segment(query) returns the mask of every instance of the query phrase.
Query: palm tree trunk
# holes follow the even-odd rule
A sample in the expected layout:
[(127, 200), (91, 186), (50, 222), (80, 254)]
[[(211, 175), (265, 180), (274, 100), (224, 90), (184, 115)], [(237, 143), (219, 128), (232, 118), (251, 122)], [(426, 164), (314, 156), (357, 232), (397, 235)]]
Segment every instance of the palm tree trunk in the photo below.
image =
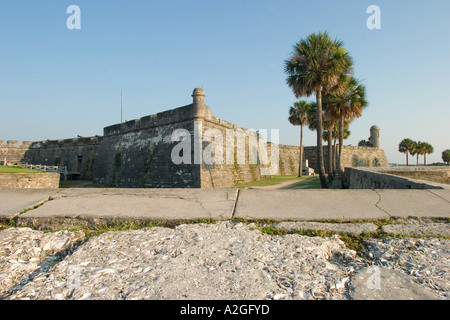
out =
[(333, 131), (329, 129), (328, 132), (327, 142), (328, 146), (328, 179), (331, 183), (332, 180), (333, 170), (332, 166), (333, 168), (332, 147), (332, 142), (331, 131)]
[(406, 164), (408, 167), (408, 151), (406, 151)]
[(343, 138), (344, 122), (344, 118), (345, 117), (341, 116), (339, 126), (339, 179), (343, 180), (344, 169), (343, 160), (342, 162), (343, 146)]
[(334, 138), (333, 155), (333, 174), (335, 174), (336, 170), (336, 161), (337, 153), (336, 155), (337, 140), (338, 139)]
[(426, 153), (424, 153), (424, 166), (426, 166)]
[(317, 155), (319, 163), (319, 176), (322, 188), (327, 190), (328, 186), (325, 175), (324, 157), (323, 150), (323, 145), (322, 141), (323, 137), (323, 133), (322, 112), (322, 94), (320, 86), (316, 91), (317, 118)]
[(303, 158), (303, 124), (301, 124), (300, 127), (300, 143), (299, 160), (299, 166), (298, 177), (302, 177), (302, 173), (303, 167), (302, 168)]

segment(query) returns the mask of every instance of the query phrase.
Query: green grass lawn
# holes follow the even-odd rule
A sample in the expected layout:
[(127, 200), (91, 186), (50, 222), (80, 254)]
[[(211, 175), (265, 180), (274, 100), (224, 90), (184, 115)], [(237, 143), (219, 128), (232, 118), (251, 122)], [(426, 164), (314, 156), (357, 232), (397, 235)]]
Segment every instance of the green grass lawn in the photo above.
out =
[[(310, 178), (309, 181), (301, 182), (292, 186), (291, 188), (294, 189), (297, 187), (303, 186), (302, 187), (302, 189), (322, 189), (319, 177), (312, 177), (314, 178), (308, 177)], [(329, 186), (332, 184), (328, 183)]]
[(0, 166), (0, 173), (39, 173), (40, 171), (26, 169), (21, 166)]
[[(322, 189), (321, 186), (320, 180), (318, 176), (304, 176), (300, 178), (296, 175), (281, 175), (279, 176), (272, 176), (271, 178), (250, 182), (235, 185), (234, 188), (241, 188), (256, 187), (276, 185), (282, 183), (286, 181), (292, 181), (293, 183), (298, 180), (298, 183), (291, 186), (289, 189), (299, 189), (301, 186), (301, 189)], [(328, 182), (328, 185), (331, 186), (331, 183)]]
[(297, 180), (299, 181), (304, 180), (310, 178), (310, 177), (305, 176), (300, 178), (296, 175), (281, 175), (279, 176), (273, 176), (270, 178), (256, 181), (239, 184), (238, 184), (233, 187), (238, 188), (243, 188), (261, 186), (269, 186), (279, 184), (286, 181), (290, 181), (294, 182)]

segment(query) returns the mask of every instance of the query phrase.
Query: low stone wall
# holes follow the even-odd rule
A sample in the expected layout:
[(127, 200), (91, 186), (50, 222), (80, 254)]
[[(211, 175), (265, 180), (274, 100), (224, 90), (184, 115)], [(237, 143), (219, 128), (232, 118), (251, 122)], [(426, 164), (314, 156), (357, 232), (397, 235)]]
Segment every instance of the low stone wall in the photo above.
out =
[(371, 168), (361, 167), (353, 168), (347, 167), (345, 170), (344, 184), (346, 188), (351, 189), (441, 189), (441, 187), (431, 182), (429, 184), (424, 181), (415, 180), (391, 174), (392, 170), (392, 167), (382, 168)]
[(438, 183), (450, 184), (450, 167), (438, 166), (434, 167), (428, 166), (408, 166), (406, 167), (403, 166), (399, 167), (380, 168), (376, 171), (379, 172), (390, 174), (407, 178), (425, 180)]
[(60, 177), (60, 173), (0, 173), (0, 189), (4, 188), (5, 189), (52, 189), (59, 188)]

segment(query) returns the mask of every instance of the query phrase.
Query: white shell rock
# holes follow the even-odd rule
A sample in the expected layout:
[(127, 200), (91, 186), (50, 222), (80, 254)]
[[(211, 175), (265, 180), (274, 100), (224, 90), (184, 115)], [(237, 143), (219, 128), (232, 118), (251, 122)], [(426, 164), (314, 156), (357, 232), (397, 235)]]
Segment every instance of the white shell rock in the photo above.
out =
[[(0, 297), (7, 299), (170, 299), (177, 300), (186, 299), (199, 300), (203, 299), (240, 300), (289, 299), (348, 299), (349, 281), (354, 273), (369, 265), (379, 265), (409, 273), (444, 298), (449, 298), (450, 283), (449, 240), (432, 238), (420, 239), (370, 239), (365, 242), (365, 257), (358, 256), (355, 251), (348, 249), (337, 235), (330, 238), (301, 236), (297, 234), (278, 236), (267, 235), (244, 224), (229, 222), (219, 222), (215, 224), (191, 224), (179, 226), (173, 229), (157, 227), (131, 231), (109, 232), (91, 238), (62, 260), (50, 260), (52, 252), (67, 248), (83, 239), (85, 235), (66, 232), (47, 234), (29, 229), (9, 229), (0, 231)], [(42, 270), (27, 281), (23, 280), (37, 270)], [(30, 261), (39, 254), (39, 261)]]

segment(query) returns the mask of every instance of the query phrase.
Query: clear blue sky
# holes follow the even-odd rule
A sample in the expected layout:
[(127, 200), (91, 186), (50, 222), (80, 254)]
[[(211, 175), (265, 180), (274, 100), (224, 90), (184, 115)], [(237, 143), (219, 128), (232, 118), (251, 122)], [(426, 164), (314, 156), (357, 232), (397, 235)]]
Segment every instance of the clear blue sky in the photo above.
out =
[[(280, 129), (280, 143), (298, 145), (300, 130), (287, 122), (289, 107), (297, 100), (285, 82), (284, 63), (296, 42), (314, 32), (324, 31), (341, 40), (354, 58), (355, 74), (366, 86), (370, 105), (361, 117), (351, 124), (351, 137), (344, 143), (355, 145), (361, 140), (369, 138), (369, 128), (375, 124), (381, 127), (381, 143), (390, 162), (405, 163), (405, 155), (398, 152), (398, 143), (404, 138), (426, 141), (434, 146), (435, 152), (427, 157), (428, 163), (441, 161), (441, 151), (449, 149), (450, 89), (450, 0), (417, 1), (351, 0), (330, 1), (250, 0), (166, 1), (111, 0), (107, 1), (63, 0), (1, 0), (0, 5), (0, 140), (39, 140), (101, 135), (104, 127), (120, 122), (120, 91), (124, 90), (124, 118), (130, 120), (191, 103), (193, 88), (203, 86), (207, 102), (215, 116), (246, 128), (261, 129)], [(373, 3), (381, 8), (381, 30), (368, 30), (366, 8)], [(69, 30), (65, 24), (69, 16), (66, 12), (69, 5), (78, 5), (81, 10), (81, 30)], [(315, 132), (306, 130), (305, 145), (315, 145)]]

